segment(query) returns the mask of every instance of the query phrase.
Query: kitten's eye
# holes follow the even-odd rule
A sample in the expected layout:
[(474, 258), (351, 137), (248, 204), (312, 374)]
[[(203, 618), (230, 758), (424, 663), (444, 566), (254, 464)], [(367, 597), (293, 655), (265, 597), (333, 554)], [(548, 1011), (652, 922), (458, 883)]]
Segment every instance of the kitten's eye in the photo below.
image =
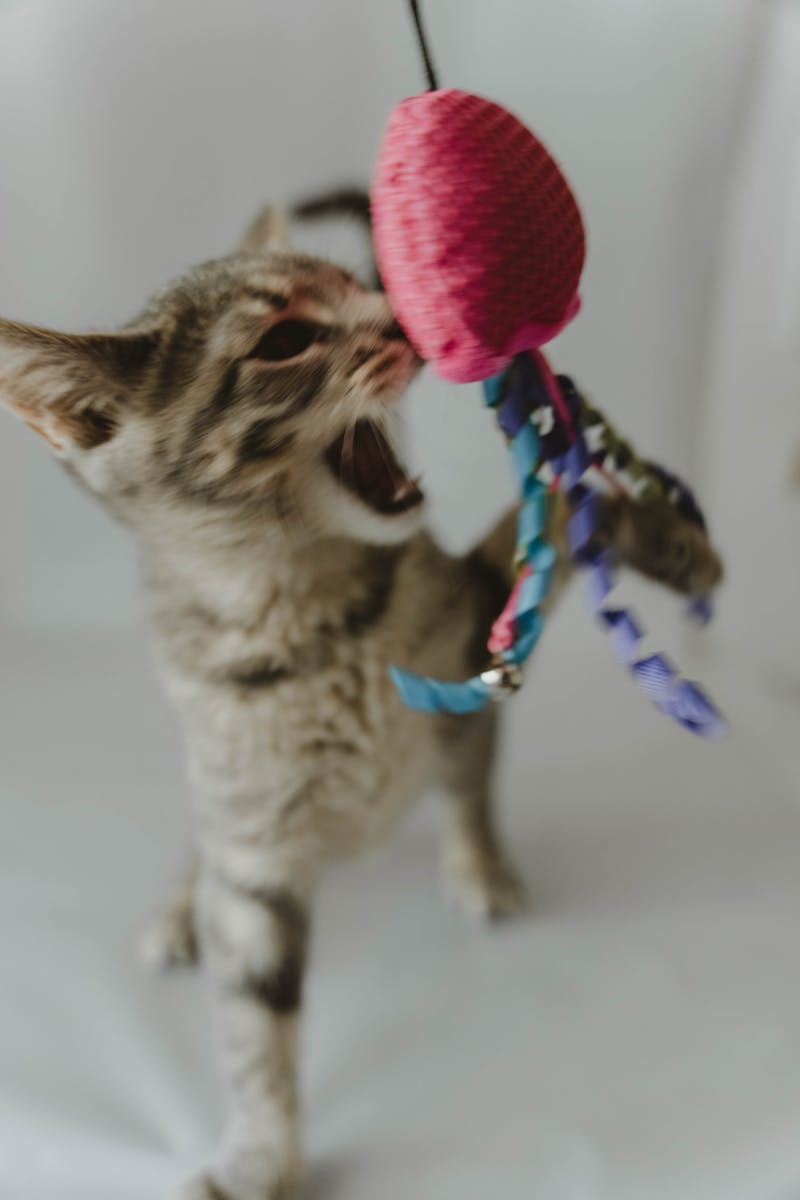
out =
[(265, 333), (247, 358), (274, 362), (286, 360), (299, 356), (316, 341), (321, 339), (324, 332), (321, 326), (313, 322), (297, 319), (286, 319), (275, 324)]

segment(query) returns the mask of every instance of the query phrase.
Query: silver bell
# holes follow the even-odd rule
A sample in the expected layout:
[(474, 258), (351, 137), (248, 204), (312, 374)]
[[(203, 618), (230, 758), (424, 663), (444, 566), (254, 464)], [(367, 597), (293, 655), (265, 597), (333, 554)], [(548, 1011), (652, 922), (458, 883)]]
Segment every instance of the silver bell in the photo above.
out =
[(519, 690), (523, 681), (523, 673), (519, 664), (496, 659), (490, 668), (481, 673), (480, 678), (487, 688), (491, 700), (495, 702), (501, 702)]

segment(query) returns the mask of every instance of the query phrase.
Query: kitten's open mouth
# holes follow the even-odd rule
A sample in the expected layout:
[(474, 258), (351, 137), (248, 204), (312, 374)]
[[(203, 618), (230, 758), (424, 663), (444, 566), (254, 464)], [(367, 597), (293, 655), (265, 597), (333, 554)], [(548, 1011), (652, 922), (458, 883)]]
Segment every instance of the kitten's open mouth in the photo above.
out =
[(367, 420), (360, 420), (332, 443), (326, 452), (326, 461), (334, 476), (341, 485), (354, 494), (366, 505), (382, 515), (390, 516), (406, 512), (422, 503), (424, 497), (417, 480), (412, 479), (400, 464), (390, 443), (377, 424)]

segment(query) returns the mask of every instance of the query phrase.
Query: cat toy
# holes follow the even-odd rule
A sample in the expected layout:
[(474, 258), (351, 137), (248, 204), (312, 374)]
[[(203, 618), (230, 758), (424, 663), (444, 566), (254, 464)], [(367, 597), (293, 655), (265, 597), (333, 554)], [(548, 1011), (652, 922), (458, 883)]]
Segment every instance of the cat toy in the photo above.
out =
[[(389, 670), (405, 704), (423, 711), (469, 713), (515, 692), (522, 682), (522, 666), (539, 639), (556, 553), (545, 537), (548, 486), (562, 490), (570, 506), (568, 537), (573, 560), (584, 572), (591, 609), (610, 635), (614, 650), (651, 702), (692, 732), (711, 738), (725, 732), (725, 722), (699, 685), (681, 677), (663, 654), (639, 655), (644, 631), (631, 610), (608, 603), (615, 582), (612, 556), (598, 544), (598, 474), (642, 503), (657, 500), (673, 505), (684, 517), (703, 528), (703, 517), (689, 489), (664, 469), (641, 461), (566, 376), (555, 376), (541, 349), (572, 320), (580, 308), (579, 285), (585, 257), (585, 234), (579, 206), (561, 170), (542, 143), (513, 114), (488, 99), (456, 89), (439, 89), (416, 0), (409, 0), (430, 90), (402, 101), (393, 110), (381, 144), (371, 196), (375, 250), (383, 282), (398, 319), (418, 352), (443, 378), (456, 382), (483, 381), (485, 399), (507, 441), (521, 496), (515, 560), (516, 580), (506, 605), (494, 623), (488, 644), (489, 666), (481, 674), (462, 682), (438, 681), (394, 666)], [(699, 597), (690, 603), (690, 613), (701, 622), (710, 618), (710, 601)]]

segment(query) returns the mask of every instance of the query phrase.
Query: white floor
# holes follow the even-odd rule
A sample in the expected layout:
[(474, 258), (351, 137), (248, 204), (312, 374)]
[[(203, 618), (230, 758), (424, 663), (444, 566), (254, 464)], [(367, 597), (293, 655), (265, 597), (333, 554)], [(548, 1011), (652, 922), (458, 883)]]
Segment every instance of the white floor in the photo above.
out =
[[(311, 982), (304, 1065), (312, 1200), (795, 1200), (800, 1194), (800, 804), (797, 739), (800, 698), (790, 677), (752, 672), (734, 653), (701, 667), (735, 726), (726, 743), (708, 746), (676, 730), (639, 700), (599, 634), (579, 653), (557, 635), (548, 641), (524, 696), (509, 708), (510, 730), (501, 783), (508, 829), (535, 898), (531, 916), (498, 931), (472, 928), (440, 903), (436, 875), (435, 805), (423, 806), (384, 852), (332, 873), (322, 896)], [(3, 639), (0, 736), (0, 1200), (160, 1200), (213, 1150), (220, 1112), (203, 986), (195, 975), (159, 980), (139, 972), (133, 953), (137, 926), (166, 888), (185, 846), (186, 804), (176, 729), (157, 692), (139, 640), (20, 635)]]

